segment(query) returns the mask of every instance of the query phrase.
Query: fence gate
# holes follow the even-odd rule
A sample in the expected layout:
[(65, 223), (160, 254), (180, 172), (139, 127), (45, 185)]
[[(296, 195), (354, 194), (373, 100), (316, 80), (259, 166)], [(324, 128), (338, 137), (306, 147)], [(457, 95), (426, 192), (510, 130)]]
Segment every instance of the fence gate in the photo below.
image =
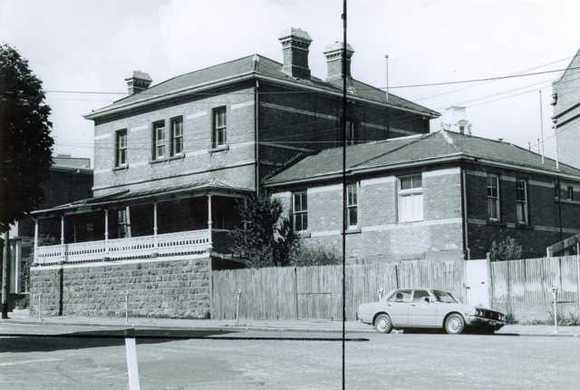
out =
[(465, 277), (464, 281), (466, 292), (466, 303), (473, 305), (480, 305), (486, 307), (490, 307), (491, 302), (490, 297), (491, 280), (490, 279), (490, 269), (489, 260), (484, 259), (482, 260), (465, 260)]

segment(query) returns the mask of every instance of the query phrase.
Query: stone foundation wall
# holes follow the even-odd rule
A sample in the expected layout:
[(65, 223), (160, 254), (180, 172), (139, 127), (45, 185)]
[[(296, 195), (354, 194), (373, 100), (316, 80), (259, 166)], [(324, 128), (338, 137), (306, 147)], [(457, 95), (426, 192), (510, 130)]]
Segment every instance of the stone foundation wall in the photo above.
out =
[(208, 318), (210, 311), (210, 281), (209, 258), (195, 258), (197, 259), (102, 265), (94, 266), (54, 268), (33, 268), (31, 275), (31, 314), (37, 316), (40, 296), (40, 309), (43, 316), (67, 315), (84, 316), (124, 316), (126, 308), (125, 299), (128, 294), (128, 313), (130, 317), (201, 318)]

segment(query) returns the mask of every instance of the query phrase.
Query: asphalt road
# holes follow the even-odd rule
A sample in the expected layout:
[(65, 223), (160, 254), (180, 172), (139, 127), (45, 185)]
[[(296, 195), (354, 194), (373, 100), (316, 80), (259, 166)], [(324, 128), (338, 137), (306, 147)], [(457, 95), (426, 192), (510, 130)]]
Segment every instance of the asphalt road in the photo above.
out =
[[(469, 335), (451, 336), (435, 333), (409, 333), (385, 335), (370, 333), (352, 333), (347, 344), (347, 389), (574, 389), (580, 381), (580, 337), (503, 336)], [(222, 332), (197, 330), (149, 330), (136, 332), (141, 389), (341, 389), (341, 344), (336, 333), (310, 333), (271, 331)], [(127, 377), (123, 331), (83, 326), (78, 327), (49, 325), (3, 325), (0, 332), (0, 389), (105, 389), (110, 390), (127, 389)]]

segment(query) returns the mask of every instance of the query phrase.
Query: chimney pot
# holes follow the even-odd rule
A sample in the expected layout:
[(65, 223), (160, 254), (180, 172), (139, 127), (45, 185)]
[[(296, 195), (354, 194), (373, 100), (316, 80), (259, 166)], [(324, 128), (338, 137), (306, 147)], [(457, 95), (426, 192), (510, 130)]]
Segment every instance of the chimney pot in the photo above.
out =
[(280, 35), (279, 40), (282, 44), (283, 56), (283, 71), (291, 77), (302, 78), (310, 78), (311, 74), (308, 63), (309, 46), (312, 40), (307, 32), (301, 29), (292, 27), (286, 30)]
[(148, 88), (152, 81), (152, 80), (149, 74), (138, 70), (132, 72), (132, 76), (125, 79), (128, 87), (128, 91), (129, 95), (131, 95), (142, 91)]

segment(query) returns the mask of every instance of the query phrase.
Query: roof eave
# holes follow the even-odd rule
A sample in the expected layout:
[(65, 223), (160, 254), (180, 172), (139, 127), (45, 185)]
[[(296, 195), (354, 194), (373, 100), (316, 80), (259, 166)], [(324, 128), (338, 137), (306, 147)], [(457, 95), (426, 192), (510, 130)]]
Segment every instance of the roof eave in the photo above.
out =
[(238, 82), (248, 80), (256, 76), (254, 70), (236, 75), (188, 87), (176, 90), (163, 94), (158, 95), (128, 103), (120, 105), (110, 109), (104, 108), (82, 116), (86, 119), (93, 120), (106, 116), (122, 112), (136, 108), (160, 102), (169, 98), (174, 98), (205, 91), (209, 89), (225, 86)]
[[(361, 168), (347, 169), (347, 174), (353, 175), (356, 174), (371, 173), (388, 171), (397, 169), (401, 169), (414, 167), (437, 163), (443, 163), (457, 161), (465, 158), (466, 156), (460, 153), (439, 157), (430, 158), (417, 161), (391, 164), (374, 167)], [(324, 180), (340, 178), (342, 175), (342, 171), (333, 171), (303, 179), (293, 180), (289, 180), (268, 184), (270, 183), (264, 183), (265, 187), (272, 188), (298, 184), (302, 184)]]

